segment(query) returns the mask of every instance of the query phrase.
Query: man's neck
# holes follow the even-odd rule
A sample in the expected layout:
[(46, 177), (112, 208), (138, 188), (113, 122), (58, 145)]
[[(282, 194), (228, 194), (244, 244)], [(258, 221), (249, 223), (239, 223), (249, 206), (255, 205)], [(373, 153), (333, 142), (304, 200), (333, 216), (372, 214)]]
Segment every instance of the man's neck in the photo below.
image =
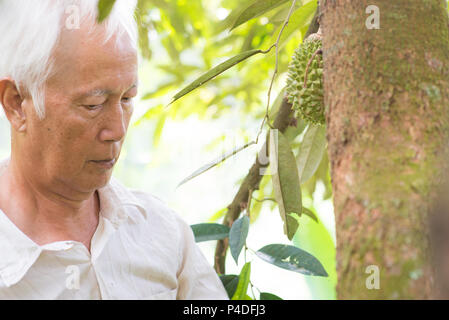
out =
[(74, 240), (83, 243), (90, 253), (90, 243), (98, 224), (100, 207), (98, 191), (93, 192), (87, 199), (81, 200), (74, 200), (69, 197), (47, 192), (34, 185), (22, 177), (19, 170), (16, 170), (10, 163), (4, 172), (0, 177), (0, 208), (17, 227), (32, 240), (39, 245), (43, 245), (51, 242), (67, 240)]

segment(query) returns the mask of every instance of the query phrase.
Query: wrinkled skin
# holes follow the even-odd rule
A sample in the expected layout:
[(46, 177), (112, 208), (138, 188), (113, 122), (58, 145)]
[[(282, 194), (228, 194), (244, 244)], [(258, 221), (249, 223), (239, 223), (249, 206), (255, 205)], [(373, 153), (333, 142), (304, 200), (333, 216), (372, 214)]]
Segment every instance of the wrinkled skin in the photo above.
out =
[[(0, 79), (0, 98), (6, 114), (11, 124), (11, 162), (4, 174), (0, 176), (0, 209), (27, 235), (39, 245), (59, 240), (79, 240), (90, 250), (90, 241), (98, 223), (99, 201), (96, 190), (106, 185), (112, 175), (112, 168), (104, 168), (91, 160), (118, 159), (133, 110), (132, 99), (137, 93), (137, 54), (126, 35), (120, 36), (116, 45), (115, 36), (103, 45), (103, 27), (96, 27), (94, 35), (87, 37), (87, 23), (79, 30), (64, 30), (53, 54), (55, 69), (46, 84), (45, 117), (42, 121), (37, 117), (31, 97), (27, 94), (20, 95), (13, 78)], [(93, 90), (105, 90), (100, 95), (84, 96)]]

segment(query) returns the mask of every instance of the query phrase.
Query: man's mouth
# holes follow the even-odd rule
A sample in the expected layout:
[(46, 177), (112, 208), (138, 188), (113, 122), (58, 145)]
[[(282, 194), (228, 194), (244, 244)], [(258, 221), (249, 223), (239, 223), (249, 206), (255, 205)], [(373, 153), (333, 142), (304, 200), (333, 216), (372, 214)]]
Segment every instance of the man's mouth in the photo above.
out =
[(105, 168), (112, 168), (114, 165), (116, 161), (115, 159), (107, 159), (103, 160), (93, 160), (91, 161)]

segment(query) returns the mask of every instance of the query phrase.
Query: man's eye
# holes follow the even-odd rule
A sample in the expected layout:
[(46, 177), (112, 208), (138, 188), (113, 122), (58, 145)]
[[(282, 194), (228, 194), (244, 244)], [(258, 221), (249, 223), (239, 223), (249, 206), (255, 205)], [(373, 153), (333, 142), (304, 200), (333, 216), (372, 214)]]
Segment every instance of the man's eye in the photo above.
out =
[(88, 109), (89, 110), (95, 110), (99, 108), (100, 107), (102, 106), (100, 105), (85, 105), (84, 107)]
[(122, 100), (123, 102), (128, 103), (132, 101), (133, 97), (123, 97)]

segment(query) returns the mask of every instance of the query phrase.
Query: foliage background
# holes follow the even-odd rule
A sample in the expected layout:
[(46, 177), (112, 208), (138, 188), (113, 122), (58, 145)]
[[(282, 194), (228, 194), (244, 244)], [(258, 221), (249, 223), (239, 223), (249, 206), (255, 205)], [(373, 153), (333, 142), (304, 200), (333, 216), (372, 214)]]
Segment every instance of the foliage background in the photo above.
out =
[[(268, 49), (275, 41), (291, 4), (291, 0), (231, 31), (228, 31), (238, 14), (254, 2), (247, 0), (139, 0), (141, 27), (140, 94), (135, 103), (135, 110), (121, 156), (112, 175), (129, 187), (140, 189), (158, 196), (183, 216), (189, 224), (211, 221), (212, 216), (231, 202), (241, 181), (248, 171), (263, 143), (250, 147), (218, 166), (177, 188), (179, 182), (198, 168), (225, 153), (255, 139), (265, 112), (268, 91), (275, 64), (274, 50), (267, 54), (256, 55), (222, 74), (210, 82), (167, 107), (174, 94), (187, 84), (212, 67), (241, 52), (252, 49)], [(251, 282), (262, 291), (273, 293), (285, 299), (335, 299), (335, 230), (331, 195), (327, 169), (327, 159), (323, 159), (320, 173), (310, 179), (303, 187), (303, 205), (318, 214), (321, 223), (316, 223), (306, 216), (302, 215), (299, 229), (293, 240), (294, 244), (316, 256), (321, 262), (330, 276), (326, 278), (310, 277), (278, 268), (250, 255), (247, 260), (252, 261)], [(292, 244), (284, 234), (277, 206), (271, 201), (253, 202), (252, 212), (256, 218), (250, 227), (247, 243), (254, 251), (270, 243)], [(279, 60), (279, 74), (274, 84), (271, 102), (280, 93), (285, 84), (287, 66), (295, 49), (302, 42), (302, 37), (313, 17), (314, 10), (308, 10), (309, 14), (293, 15), (281, 41)], [(0, 121), (0, 158), (8, 157), (10, 148), (9, 123), (1, 112)], [(198, 243), (204, 254), (212, 266), (215, 245), (216, 241)], [(226, 264), (226, 274), (238, 274), (244, 263), (242, 253), (238, 267), (229, 254)], [(265, 192), (255, 192), (259, 199), (271, 196), (271, 183), (266, 181)], [(297, 2), (298, 13), (302, 6), (316, 7), (316, 0)], [(299, 146), (302, 135), (291, 142), (293, 146)]]

